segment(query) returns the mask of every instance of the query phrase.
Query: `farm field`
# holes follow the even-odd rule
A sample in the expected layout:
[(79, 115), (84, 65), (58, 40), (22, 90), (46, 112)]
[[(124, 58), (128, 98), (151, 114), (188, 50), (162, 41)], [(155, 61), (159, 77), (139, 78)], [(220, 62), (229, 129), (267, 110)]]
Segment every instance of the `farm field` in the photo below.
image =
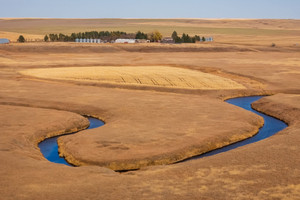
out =
[(117, 84), (150, 86), (178, 88), (201, 89), (205, 90), (218, 89), (244, 89), (245, 87), (229, 79), (219, 77), (214, 75), (193, 70), (183, 69), (173, 67), (161, 66), (134, 66), (136, 67), (124, 66), (117, 67), (107, 66), (103, 67), (99, 66), (98, 67), (56, 68), (46, 68), (21, 71), (22, 74), (40, 78), (64, 80), (73, 80), (97, 83), (106, 83)]
[[(300, 196), (299, 174), (300, 110), (300, 47), (294, 44), (299, 43), (300, 20), (231, 20), (179, 19), (160, 20), (142, 19), (70, 19), (0, 19), (0, 34), (5, 32), (7, 37), (23, 34), (33, 39), (39, 35), (43, 37), (49, 31), (69, 33), (73, 31), (104, 30), (152, 31), (156, 28), (166, 34), (172, 33), (173, 29), (191, 34), (205, 33), (213, 36), (217, 39), (214, 43), (172, 45), (168, 44), (86, 44), (51, 42), (12, 43), (7, 45), (0, 45), (0, 142), (0, 172), (0, 198), (9, 199), (196, 199), (296, 199)], [(252, 104), (254, 108), (286, 122), (290, 127), (265, 140), (210, 157), (177, 163), (182, 160), (253, 136), (263, 124), (262, 118), (250, 112), (224, 102), (228, 98), (271, 94)], [(49, 162), (42, 155), (36, 144), (47, 137), (83, 129), (89, 124), (84, 116), (92, 116), (105, 122), (105, 126), (61, 137), (58, 141), (61, 154), (71, 163), (81, 167), (70, 167)], [(273, 41), (277, 45), (271, 48)]]

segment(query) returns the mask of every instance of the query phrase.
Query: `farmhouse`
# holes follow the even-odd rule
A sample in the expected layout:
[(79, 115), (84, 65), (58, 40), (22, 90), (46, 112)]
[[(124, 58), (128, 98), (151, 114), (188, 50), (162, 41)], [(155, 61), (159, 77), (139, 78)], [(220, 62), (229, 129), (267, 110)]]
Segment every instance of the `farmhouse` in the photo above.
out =
[(161, 42), (162, 43), (167, 43), (171, 44), (175, 43), (175, 42), (172, 37), (166, 37), (162, 39)]
[(115, 43), (137, 43), (137, 40), (135, 39), (119, 39), (115, 40)]
[(7, 39), (5, 38), (4, 38), (0, 38), (0, 44), (7, 44), (11, 42)]

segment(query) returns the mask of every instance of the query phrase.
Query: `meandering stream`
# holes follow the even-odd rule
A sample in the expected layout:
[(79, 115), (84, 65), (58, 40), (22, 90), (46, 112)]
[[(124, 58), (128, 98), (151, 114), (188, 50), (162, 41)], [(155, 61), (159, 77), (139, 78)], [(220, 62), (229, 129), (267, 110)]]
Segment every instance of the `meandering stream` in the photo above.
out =
[[(192, 158), (187, 159), (187, 160), (200, 158), (213, 155), (231, 150), (236, 148), (242, 146), (259, 141), (271, 136), (287, 127), (287, 124), (275, 118), (256, 111), (252, 109), (251, 104), (264, 96), (253, 96), (251, 97), (243, 97), (230, 99), (226, 101), (226, 102), (240, 107), (255, 113), (263, 117), (264, 119), (264, 125), (255, 136), (239, 142), (212, 151)], [(59, 158), (57, 139), (59, 136), (46, 139), (40, 143), (39, 142), (39, 147), (45, 158), (54, 163), (64, 164), (70, 166), (74, 166), (67, 162), (64, 158), (60, 157)], [(88, 129), (96, 128), (104, 125), (103, 121), (93, 118), (89, 117), (90, 125)], [(69, 133), (72, 134), (74, 133)]]
[[(70, 164), (64, 159), (65, 158), (59, 156), (57, 139), (63, 135), (61, 135), (59, 136), (58, 136), (46, 139), (43, 141), (38, 144), (40, 145), (38, 145), (41, 151), (45, 158), (51, 162), (68, 165), (69, 166), (74, 166)], [(89, 123), (90, 121), (90, 126), (86, 129), (92, 129), (97, 128), (104, 125), (104, 122), (95, 118), (89, 117), (88, 116)], [(73, 134), (78, 132), (73, 132), (75, 133), (66, 134), (64, 135), (68, 135)]]
[(249, 97), (242, 97), (226, 100), (226, 102), (250, 111), (258, 115), (262, 116), (264, 120), (264, 124), (257, 134), (252, 137), (236, 143), (217, 149), (195, 157), (188, 159), (196, 159), (213, 155), (228, 151), (236, 148), (242, 146), (262, 140), (267, 138), (286, 128), (287, 124), (282, 121), (270, 116), (264, 114), (252, 109), (251, 104), (256, 101), (260, 99), (265, 96), (253, 96)]

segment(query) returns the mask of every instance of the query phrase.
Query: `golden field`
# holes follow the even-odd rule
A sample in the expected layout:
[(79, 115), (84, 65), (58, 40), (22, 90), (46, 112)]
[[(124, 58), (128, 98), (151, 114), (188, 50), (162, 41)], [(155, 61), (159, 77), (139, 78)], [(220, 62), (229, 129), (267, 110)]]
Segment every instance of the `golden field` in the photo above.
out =
[(245, 87), (238, 83), (229, 79), (207, 73), (197, 71), (164, 66), (123, 66), (117, 67), (107, 66), (103, 67), (99, 66), (98, 67), (56, 68), (51, 68), (33, 69), (20, 72), (23, 74), (40, 78), (64, 80), (72, 80), (99, 83), (124, 84), (137, 85), (141, 85), (163, 87), (181, 88), (198, 89), (208, 90), (213, 89), (245, 89)]
[[(214, 36), (216, 40), (212, 43), (171, 45), (167, 44), (91, 44), (30, 42), (22, 44), (14, 43), (0, 46), (0, 142), (0, 172), (0, 198), (9, 199), (202, 199), (208, 200), (222, 199), (268, 199), (298, 199), (300, 192), (299, 176), (300, 108), (300, 60), (299, 33), (300, 29), (299, 20), (227, 20), (181, 19), (156, 20), (145, 19), (1, 19), (0, 31), (13, 34), (33, 34), (42, 36), (51, 31), (69, 33), (73, 31), (103, 30), (150, 31), (157, 29), (168, 36), (174, 29), (191, 34), (205, 34)], [(253, 136), (264, 123), (259, 116), (224, 102), (227, 98), (254, 95), (270, 95), (252, 105), (256, 109), (285, 121), (290, 127), (267, 139), (213, 156), (177, 163), (179, 161)], [(87, 130), (71, 135), (60, 137), (58, 141), (60, 153), (70, 162), (81, 167), (70, 167), (49, 162), (42, 155), (37, 145), (39, 141), (47, 137), (85, 128), (89, 124), (83, 116), (91, 116), (101, 119), (106, 123), (103, 127)], [(139, 170), (122, 173), (114, 172), (132, 169)], [(271, 48), (273, 41), (277, 45)]]

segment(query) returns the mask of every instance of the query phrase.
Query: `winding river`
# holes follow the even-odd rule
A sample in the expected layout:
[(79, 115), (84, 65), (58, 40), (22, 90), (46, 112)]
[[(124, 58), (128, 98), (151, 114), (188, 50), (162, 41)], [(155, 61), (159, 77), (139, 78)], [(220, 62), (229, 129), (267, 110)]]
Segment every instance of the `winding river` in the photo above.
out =
[(252, 109), (251, 104), (256, 101), (260, 99), (265, 96), (252, 96), (250, 97), (242, 97), (226, 100), (226, 102), (231, 104), (242, 108), (252, 112), (263, 117), (264, 121), (264, 124), (257, 134), (252, 137), (236, 143), (205, 153), (201, 155), (190, 158), (188, 160), (192, 159), (196, 159), (213, 155), (228, 151), (236, 148), (242, 146), (262, 140), (267, 138), (286, 128), (287, 124), (282, 121), (270, 116), (264, 114)]
[[(41, 151), (45, 158), (51, 162), (62, 164), (64, 164), (68, 166), (74, 166), (70, 164), (64, 159), (65, 158), (59, 156), (57, 139), (62, 135), (58, 136), (57, 136), (46, 139), (43, 141), (38, 144), (40, 145), (38, 145)], [(86, 129), (92, 129), (97, 128), (104, 125), (104, 122), (95, 118), (89, 117), (88, 116), (89, 123), (90, 121), (90, 126)], [(78, 132), (73, 132), (75, 133), (64, 134), (64, 135), (68, 135), (73, 134)]]
[[(192, 159), (196, 159), (213, 155), (231, 150), (236, 148), (242, 146), (259, 141), (271, 136), (287, 127), (287, 124), (275, 118), (256, 111), (252, 109), (251, 104), (264, 96), (252, 96), (250, 97), (243, 97), (226, 100), (226, 102), (240, 107), (250, 111), (263, 117), (264, 119), (264, 125), (255, 136), (239, 142), (226, 146), (192, 158), (186, 159), (188, 160)], [(58, 150), (57, 138), (61, 136), (57, 136), (50, 138), (46, 139), (40, 143), (39, 142), (39, 147), (44, 157), (50, 161), (55, 163), (64, 164), (70, 166), (74, 166), (67, 162), (63, 157), (59, 157)], [(104, 125), (103, 121), (93, 118), (89, 117), (90, 125), (88, 129), (96, 128)], [(74, 133), (69, 133), (72, 134)], [(65, 134), (68, 135), (70, 134)]]

